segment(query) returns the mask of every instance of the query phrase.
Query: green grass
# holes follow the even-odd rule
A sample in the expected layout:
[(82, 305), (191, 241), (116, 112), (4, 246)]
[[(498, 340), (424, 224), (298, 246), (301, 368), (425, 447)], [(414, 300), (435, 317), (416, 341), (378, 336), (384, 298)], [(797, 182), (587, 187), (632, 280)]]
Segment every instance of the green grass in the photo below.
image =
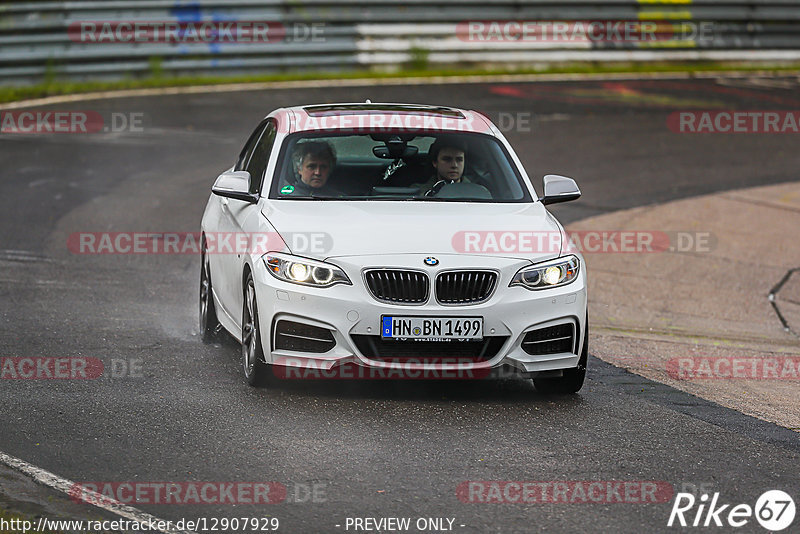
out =
[[(78, 82), (60, 80), (51, 73), (39, 84), (26, 86), (0, 87), (0, 103), (59, 95), (104, 91), (148, 88), (241, 83), (258, 83), (282, 81), (348, 79), (370, 78), (375, 79), (414, 77), (444, 77), (478, 75), (537, 74), (632, 73), (656, 73), (679, 72), (686, 73), (714, 71), (767, 71), (776, 73), (800, 71), (800, 64), (730, 63), (695, 62), (689, 63), (636, 63), (616, 64), (578, 63), (550, 66), (540, 69), (444, 69), (422, 68), (391, 72), (354, 71), (334, 73), (328, 72), (314, 72), (236, 76), (193, 76), (171, 77), (161, 72), (160, 65), (156, 60), (151, 67), (151, 76), (144, 78), (105, 82), (96, 81)], [(423, 64), (425, 58), (420, 58), (415, 66)]]

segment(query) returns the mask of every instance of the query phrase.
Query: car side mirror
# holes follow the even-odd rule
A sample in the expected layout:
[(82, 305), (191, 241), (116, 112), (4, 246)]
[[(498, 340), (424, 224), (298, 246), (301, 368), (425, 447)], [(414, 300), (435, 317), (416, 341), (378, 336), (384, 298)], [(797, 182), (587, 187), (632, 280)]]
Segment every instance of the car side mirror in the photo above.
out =
[(544, 194), (539, 200), (545, 205), (553, 204), (563, 202), (571, 201), (579, 198), (582, 195), (575, 181), (571, 178), (558, 175), (547, 175), (543, 177), (544, 190)]
[(213, 193), (220, 196), (244, 201), (254, 203), (258, 201), (258, 195), (250, 192), (250, 173), (246, 171), (229, 171), (220, 175), (216, 180), (212, 188)]

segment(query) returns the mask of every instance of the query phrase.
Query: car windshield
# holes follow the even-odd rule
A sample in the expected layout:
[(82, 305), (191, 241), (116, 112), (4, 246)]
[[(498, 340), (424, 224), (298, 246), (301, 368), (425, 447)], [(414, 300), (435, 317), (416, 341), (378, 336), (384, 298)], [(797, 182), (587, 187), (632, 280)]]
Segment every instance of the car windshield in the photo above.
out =
[(424, 132), (322, 134), (316, 133), (296, 133), (286, 139), (270, 190), (270, 198), (292, 200), (387, 200), (485, 202), (530, 202), (531, 198), (511, 158), (498, 140), (485, 134)]

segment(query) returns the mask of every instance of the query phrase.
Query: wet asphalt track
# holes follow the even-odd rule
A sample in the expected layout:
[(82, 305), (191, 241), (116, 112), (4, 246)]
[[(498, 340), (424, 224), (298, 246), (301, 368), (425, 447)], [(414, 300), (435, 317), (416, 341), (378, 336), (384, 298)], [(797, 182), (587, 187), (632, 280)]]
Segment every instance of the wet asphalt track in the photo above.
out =
[[(463, 382), (282, 382), (263, 389), (249, 388), (241, 378), (238, 347), (230, 340), (209, 347), (197, 337), (196, 300), (199, 260), (196, 256), (80, 256), (66, 250), (67, 235), (83, 231), (196, 231), (214, 177), (231, 163), (259, 118), (275, 107), (323, 101), (403, 101), (471, 107), (507, 121), (531, 118), (530, 126), (505, 131), (539, 188), (542, 174), (557, 173), (575, 177), (584, 193), (582, 200), (553, 208), (564, 224), (595, 214), (730, 189), (798, 180), (800, 161), (796, 135), (676, 135), (666, 127), (669, 112), (687, 109), (800, 109), (798, 78), (781, 80), (600, 82), (446, 85), (287, 90), (118, 99), (53, 106), (49, 108), (144, 114), (144, 131), (82, 135), (0, 135), (0, 312), (0, 356), (80, 356), (101, 358), (109, 370), (113, 361), (140, 362), (143, 376), (80, 381), (0, 380), (0, 450), (77, 481), (278, 481), (292, 490), (295, 484), (324, 484), (325, 502), (291, 502), (259, 507), (247, 505), (140, 505), (143, 510), (164, 518), (278, 516), (283, 532), (344, 532), (345, 517), (455, 517), (455, 532), (665, 532), (671, 504), (465, 504), (455, 495), (459, 483), (469, 480), (571, 481), (580, 480), (648, 480), (713, 488), (725, 503), (753, 503), (764, 490), (778, 488), (800, 497), (800, 436), (627, 373), (591, 358), (588, 382), (578, 397), (543, 397), (523, 380)], [(742, 532), (763, 532), (753, 521)]]

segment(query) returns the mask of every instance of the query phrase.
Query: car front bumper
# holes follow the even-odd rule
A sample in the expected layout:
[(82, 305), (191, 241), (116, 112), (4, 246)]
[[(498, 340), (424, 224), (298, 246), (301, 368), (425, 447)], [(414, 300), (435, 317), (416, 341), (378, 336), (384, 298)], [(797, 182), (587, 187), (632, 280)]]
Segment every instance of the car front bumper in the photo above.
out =
[[(278, 280), (269, 273), (260, 259), (253, 266), (264, 352), (267, 362), (284, 366), (323, 370), (330, 370), (345, 363), (370, 368), (392, 368), (401, 365), (396, 361), (374, 358), (359, 348), (355, 340), (371, 339), (380, 340), (382, 316), (484, 317), (483, 336), (505, 338), (494, 356), (480, 361), (443, 357), (437, 360), (434, 367), (442, 371), (460, 371), (467, 365), (474, 370), (486, 370), (509, 365), (528, 374), (576, 368), (585, 340), (587, 296), (585, 265), (581, 259), (581, 269), (575, 281), (565, 286), (536, 291), (508, 286), (514, 274), (531, 262), (518, 259), (455, 255), (447, 260), (448, 268), (490, 268), (500, 273), (496, 289), (488, 300), (479, 304), (454, 306), (438, 304), (433, 298), (423, 305), (399, 305), (380, 302), (371, 295), (361, 273), (366, 266), (407, 268), (411, 265), (423, 265), (424, 255), (402, 255), (393, 257), (343, 257), (329, 260), (347, 273), (353, 285), (341, 284), (326, 288), (307, 287)], [(336, 346), (323, 353), (275, 349), (275, 326), (281, 319), (329, 330)], [(523, 349), (523, 340), (530, 331), (565, 324), (572, 324), (574, 338), (571, 351), (543, 354), (530, 354)], [(403, 360), (402, 367), (405, 371), (424, 371), (430, 369), (433, 359), (428, 358), (416, 360), (412, 358)], [(437, 271), (429, 268), (432, 281)]]

